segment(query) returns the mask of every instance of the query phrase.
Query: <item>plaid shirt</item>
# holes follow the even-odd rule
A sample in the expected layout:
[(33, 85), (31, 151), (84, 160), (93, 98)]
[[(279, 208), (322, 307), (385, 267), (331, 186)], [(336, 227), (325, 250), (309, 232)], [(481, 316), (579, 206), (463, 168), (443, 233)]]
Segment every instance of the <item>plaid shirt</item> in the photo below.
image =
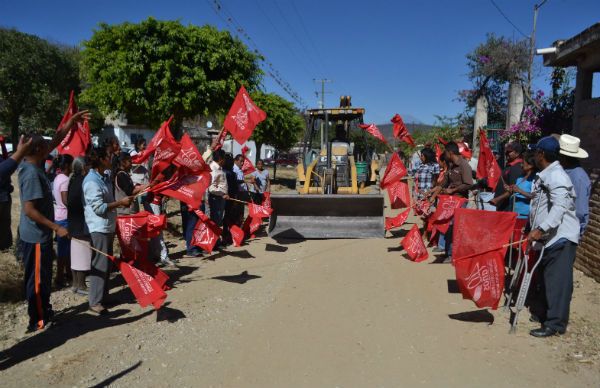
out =
[(432, 188), (434, 184), (433, 175), (440, 174), (440, 166), (436, 163), (429, 163), (427, 164), (421, 164), (417, 169), (415, 173), (415, 178), (417, 182), (417, 186), (419, 193), (426, 191)]

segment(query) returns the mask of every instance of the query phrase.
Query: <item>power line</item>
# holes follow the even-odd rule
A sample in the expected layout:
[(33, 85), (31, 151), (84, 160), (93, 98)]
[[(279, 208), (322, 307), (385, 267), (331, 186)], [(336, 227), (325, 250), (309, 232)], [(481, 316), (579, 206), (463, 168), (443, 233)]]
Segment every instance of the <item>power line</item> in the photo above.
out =
[(218, 0), (206, 0), (221, 20), (229, 26), (231, 32), (235, 34), (240, 39), (244, 38), (248, 45), (252, 48), (254, 52), (260, 56), (267, 69), (264, 69), (266, 74), (270, 76), (292, 99), (302, 107), (306, 107), (306, 103), (285, 79), (281, 75), (271, 62), (267, 60), (267, 57), (263, 54), (254, 41), (229, 10)]
[(490, 0), (490, 1), (492, 4), (505, 19), (505, 20), (513, 26), (523, 37), (528, 38), (529, 38), (529, 36), (522, 32), (508, 17), (502, 10), (495, 2), (494, 0)]
[[(309, 42), (318, 58), (322, 59), (323, 57), (320, 53), (308, 29), (307, 29), (302, 17), (296, 6), (294, 1), (290, 1), (292, 8), (296, 14), (299, 22)], [(318, 62), (322, 69), (323, 69), (322, 63)]]

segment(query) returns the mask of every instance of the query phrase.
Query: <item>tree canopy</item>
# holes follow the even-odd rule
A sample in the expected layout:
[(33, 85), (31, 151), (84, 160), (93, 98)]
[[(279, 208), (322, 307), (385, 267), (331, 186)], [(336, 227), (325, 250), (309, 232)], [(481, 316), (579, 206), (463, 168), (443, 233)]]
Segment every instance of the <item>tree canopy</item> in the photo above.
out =
[(83, 101), (94, 102), (103, 114), (107, 115), (116, 112), (125, 113), (129, 119), (156, 127), (173, 113), (177, 125), (185, 118), (201, 114), (211, 114), (226, 111), (241, 84), (251, 91), (259, 85), (262, 75), (259, 65), (259, 56), (249, 50), (240, 40), (233, 38), (229, 32), (220, 30), (208, 25), (203, 26), (183, 25), (177, 21), (161, 21), (149, 18), (137, 24), (127, 23), (116, 25), (101, 24), (90, 39), (84, 43), (82, 55), (82, 73), (87, 86), (82, 95)]
[(78, 63), (75, 48), (59, 46), (35, 36), (27, 34), (11, 29), (0, 28), (0, 122), (10, 128), (13, 145), (17, 142), (19, 132), (24, 129), (36, 129), (55, 128), (59, 123), (68, 99), (70, 90), (78, 91), (79, 84)]
[(257, 145), (257, 152), (260, 156), (260, 147), (263, 144), (269, 144), (279, 151), (286, 151), (296, 144), (303, 132), (305, 123), (300, 113), (291, 102), (274, 93), (265, 93), (260, 91), (250, 94), (256, 105), (266, 112), (267, 118), (256, 127), (251, 138)]

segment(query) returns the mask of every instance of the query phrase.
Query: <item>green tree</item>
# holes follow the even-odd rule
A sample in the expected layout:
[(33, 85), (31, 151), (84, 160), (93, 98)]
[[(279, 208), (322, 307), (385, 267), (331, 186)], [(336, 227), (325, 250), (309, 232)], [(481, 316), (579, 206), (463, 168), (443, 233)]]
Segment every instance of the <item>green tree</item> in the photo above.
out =
[(107, 115), (116, 112), (125, 113), (130, 120), (146, 124), (155, 128), (173, 113), (176, 126), (180, 125), (183, 119), (202, 114), (213, 114), (227, 110), (242, 83), (249, 90), (255, 89), (261, 81), (262, 73), (259, 67), (259, 56), (249, 50), (240, 40), (233, 38), (228, 31), (220, 31), (209, 25), (202, 26), (184, 25), (177, 21), (160, 21), (149, 18), (139, 24), (127, 23), (116, 25), (101, 24), (90, 40), (85, 42), (82, 54), (82, 72), (87, 86), (82, 94), (83, 102), (94, 102), (103, 114)]
[(304, 129), (305, 123), (299, 111), (295, 108), (293, 104), (280, 96), (273, 93), (253, 92), (251, 96), (256, 105), (262, 109), (267, 114), (267, 118), (255, 128), (251, 140), (255, 141), (257, 148), (257, 155), (260, 155), (261, 148), (263, 144), (268, 144), (274, 147), (278, 151), (287, 151), (297, 143)]
[(11, 29), (0, 28), (0, 121), (9, 128), (13, 144), (17, 144), (19, 133), (24, 128), (34, 128), (39, 129), (56, 128), (67, 104), (70, 90), (78, 91), (79, 83), (77, 57), (72, 53), (77, 50), (72, 47), (58, 46), (40, 38)]

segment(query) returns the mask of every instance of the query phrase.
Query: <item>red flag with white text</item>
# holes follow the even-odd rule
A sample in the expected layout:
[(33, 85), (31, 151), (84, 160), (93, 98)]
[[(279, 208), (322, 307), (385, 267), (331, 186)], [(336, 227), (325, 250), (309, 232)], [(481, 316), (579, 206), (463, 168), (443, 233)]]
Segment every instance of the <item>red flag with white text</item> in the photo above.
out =
[(151, 304), (158, 310), (164, 302), (167, 296), (162, 287), (157, 281), (148, 274), (138, 269), (123, 261), (118, 261), (118, 267), (122, 275), (141, 307), (145, 307)]
[(272, 213), (272, 209), (253, 203), (248, 203), (249, 216), (253, 218), (263, 218), (270, 217), (271, 213)]
[(504, 288), (504, 259), (507, 247), (503, 246), (508, 243), (514, 230), (517, 215), (513, 212), (491, 212), (482, 210), (466, 209), (455, 210), (454, 223), (454, 232), (452, 250), (452, 256), (459, 288), (464, 298), (473, 300), (478, 307), (490, 307), (496, 310)]
[[(429, 219), (430, 224), (435, 224), (436, 228), (443, 234), (447, 233), (450, 222), (454, 215), (455, 210), (467, 202), (467, 199), (461, 197), (448, 195), (438, 195), (438, 202), (436, 210)], [(429, 225), (427, 229), (431, 229)]]
[(373, 123), (369, 124), (359, 124), (359, 127), (365, 130), (373, 136), (384, 143), (387, 143), (387, 141), (380, 131), (378, 127)]
[(199, 210), (194, 211), (198, 215), (199, 219), (193, 231), (191, 245), (197, 246), (211, 254), (221, 234), (222, 234), (222, 230), (205, 214)]
[(214, 143), (212, 151), (215, 151), (222, 148), (224, 144), (227, 134), (228, 133), (226, 129), (223, 128), (216, 139)]
[(164, 138), (169, 139), (169, 141), (175, 141), (175, 140), (170, 130), (169, 126), (174, 116), (171, 116), (168, 120), (164, 122), (148, 144), (144, 151), (132, 157), (132, 164), (140, 164), (146, 161), (154, 152), (159, 143), (163, 141)]
[(241, 86), (235, 99), (224, 121), (223, 125), (240, 145), (245, 143), (250, 137), (255, 127), (261, 122), (266, 119), (266, 113), (256, 106), (254, 102), (251, 99), (244, 86)]
[(230, 227), (230, 231), (234, 245), (234, 246), (239, 247), (242, 245), (245, 237), (244, 231), (239, 227), (237, 225), (233, 225)]
[(271, 193), (269, 192), (264, 192), (263, 195), (263, 201), (262, 206), (266, 208), (271, 209)]
[(258, 217), (254, 217), (248, 216), (245, 220), (242, 226), (242, 230), (243, 230), (247, 238), (249, 238), (253, 236), (259, 229), (262, 224), (262, 218)]
[[(85, 120), (81, 123), (76, 123), (69, 131), (65, 137), (57, 147), (58, 154), (67, 154), (76, 157), (85, 156), (86, 151), (91, 142), (91, 135), (88, 120)], [(79, 111), (74, 98), (74, 91), (70, 91), (69, 104), (67, 110), (62, 119), (59, 125), (59, 128), (65, 124), (71, 117)]]
[(410, 208), (400, 213), (395, 217), (385, 217), (385, 230), (389, 230), (400, 227), (405, 223), (410, 213)]
[(402, 247), (405, 249), (408, 255), (412, 261), (419, 262), (426, 260), (429, 256), (425, 245), (418, 227), (415, 223), (407, 235), (403, 239), (401, 242)]
[(476, 174), (477, 179), (487, 178), (488, 186), (494, 191), (501, 177), (501, 170), (490, 146), (484, 130), (480, 130), (480, 151)]
[(410, 191), (407, 183), (399, 181), (400, 182), (395, 182), (388, 186), (386, 188), (389, 197), (391, 209), (395, 209), (409, 207), (411, 203)]
[(189, 135), (186, 132), (182, 137), (180, 143), (181, 148), (177, 156), (174, 158), (173, 163), (180, 168), (183, 174), (197, 174), (205, 171), (210, 172), (210, 168), (206, 163), (195, 145)]
[(241, 168), (244, 175), (247, 175), (252, 173), (252, 172), (256, 171), (256, 168), (255, 167), (249, 159), (244, 155), (244, 162)]
[(407, 173), (407, 169), (397, 153), (395, 151), (391, 157), (390, 161), (387, 166), (383, 177), (380, 183), (380, 188), (384, 189), (395, 182), (399, 182)]
[(174, 198), (183, 202), (195, 209), (200, 208), (204, 194), (211, 182), (211, 177), (210, 172), (205, 171), (197, 175), (174, 176), (169, 180), (158, 184), (150, 188), (149, 191)]

